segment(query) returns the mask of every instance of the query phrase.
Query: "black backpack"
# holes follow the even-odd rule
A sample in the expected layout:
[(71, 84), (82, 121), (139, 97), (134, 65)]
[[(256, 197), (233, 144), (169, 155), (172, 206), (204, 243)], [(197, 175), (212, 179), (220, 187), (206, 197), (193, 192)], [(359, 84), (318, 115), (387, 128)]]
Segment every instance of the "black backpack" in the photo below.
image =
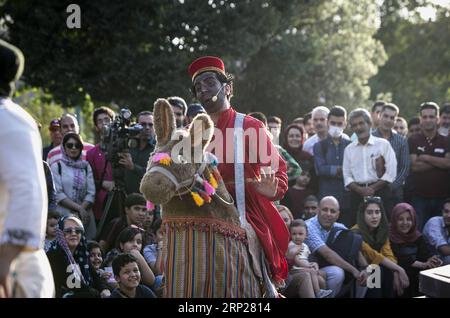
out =
[[(358, 258), (358, 253), (360, 252), (363, 240), (361, 235), (350, 230), (336, 227), (333, 227), (330, 232), (326, 244), (327, 246), (334, 251), (342, 258), (347, 262), (352, 265), (356, 265)], [(331, 265), (324, 258), (319, 255), (318, 260), (319, 267), (323, 267)]]

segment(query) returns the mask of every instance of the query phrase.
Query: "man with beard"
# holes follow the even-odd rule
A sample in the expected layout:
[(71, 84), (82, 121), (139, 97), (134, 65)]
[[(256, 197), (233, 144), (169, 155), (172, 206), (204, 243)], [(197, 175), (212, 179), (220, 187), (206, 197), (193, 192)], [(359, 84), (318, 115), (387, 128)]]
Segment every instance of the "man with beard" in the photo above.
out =
[(356, 134), (358, 139), (346, 147), (344, 153), (343, 169), (344, 185), (351, 190), (351, 209), (351, 215), (349, 220), (349, 224), (356, 224), (356, 213), (357, 209), (363, 201), (364, 197), (371, 196), (378, 196), (382, 198), (383, 202), (387, 201), (390, 197), (389, 185), (395, 180), (397, 172), (397, 162), (394, 151), (388, 141), (384, 139), (376, 137), (370, 134), (370, 130), (372, 125), (372, 120), (368, 111), (364, 109), (354, 109), (349, 116), (349, 121), (352, 131)]
[(429, 218), (435, 216), (437, 212), (441, 209), (444, 201), (448, 196), (449, 192), (449, 184), (448, 180), (450, 165), (450, 151), (448, 143), (448, 138), (438, 134), (439, 106), (433, 102), (425, 102), (420, 107), (420, 120), (422, 131), (418, 134), (410, 137), (408, 141), (411, 161), (412, 195), (411, 204), (415, 209), (417, 213), (417, 225), (420, 230)]
[(442, 210), (442, 216), (437, 216), (433, 217), (426, 223), (423, 231), (423, 235), (425, 236), (432, 247), (437, 250), (441, 257), (443, 261), (443, 265), (447, 265), (450, 264), (450, 197), (444, 201), (444, 204)]
[[(268, 263), (272, 281), (280, 285), (287, 276), (288, 270), (285, 255), (289, 241), (289, 234), (285, 224), (273, 203), (283, 197), (287, 189), (288, 183), (286, 172), (286, 163), (279, 155), (262, 123), (254, 118), (237, 112), (230, 106), (230, 100), (233, 94), (232, 77), (226, 73), (223, 61), (219, 58), (210, 56), (197, 58), (189, 67), (189, 73), (191, 77), (193, 94), (197, 98), (213, 121), (216, 128), (211, 147), (219, 162), (218, 168), (228, 190), (235, 200), (240, 214), (241, 226), (246, 227), (250, 224), (256, 233)], [(251, 145), (257, 145), (256, 162), (248, 159), (256, 153), (251, 153)], [(257, 133), (252, 136), (246, 133), (252, 130)], [(228, 151), (235, 156), (226, 155)], [(266, 152), (261, 154), (261, 148)], [(228, 160), (230, 156), (234, 160)]]
[(439, 126), (438, 133), (446, 138), (449, 134), (450, 124), (450, 103), (446, 103), (442, 108), (439, 120)]
[(391, 186), (391, 199), (389, 203), (384, 202), (384, 208), (389, 211), (397, 204), (403, 202), (403, 186), (410, 169), (410, 161), (408, 144), (406, 138), (396, 132), (393, 128), (399, 113), (399, 108), (394, 104), (390, 103), (386, 103), (382, 108), (379, 118), (379, 127), (372, 133), (374, 136), (388, 140), (392, 147), (395, 153), (397, 161), (397, 176)]

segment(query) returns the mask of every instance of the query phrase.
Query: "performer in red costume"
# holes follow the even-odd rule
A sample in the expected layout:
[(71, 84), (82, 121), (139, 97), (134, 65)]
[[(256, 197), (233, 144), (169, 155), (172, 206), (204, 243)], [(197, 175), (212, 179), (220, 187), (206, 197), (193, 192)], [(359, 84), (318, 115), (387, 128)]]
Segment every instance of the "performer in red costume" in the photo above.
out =
[[(243, 116), (231, 107), (230, 102), (233, 90), (231, 76), (226, 74), (224, 64), (220, 58), (209, 56), (197, 58), (188, 68), (192, 81), (192, 91), (213, 121), (216, 128), (222, 133), (219, 139), (219, 131), (215, 130), (212, 151), (219, 159), (218, 168), (226, 185), (227, 189), (233, 197), (239, 208), (239, 202), (244, 201), (245, 205), (244, 212), (246, 221), (241, 218), (241, 223), (247, 222), (251, 224), (258, 237), (269, 265), (272, 280), (278, 284), (282, 284), (283, 280), (287, 277), (288, 270), (285, 255), (289, 241), (289, 233), (273, 202), (282, 198), (287, 190), (288, 186), (285, 161), (279, 155), (261, 122), (249, 116)], [(243, 178), (235, 178), (235, 168), (234, 152), (237, 148), (237, 137), (232, 135), (236, 128), (236, 116), (242, 118), (244, 134), (239, 136), (243, 141)], [(240, 192), (236, 193), (237, 181), (245, 178), (243, 200), (239, 200)]]

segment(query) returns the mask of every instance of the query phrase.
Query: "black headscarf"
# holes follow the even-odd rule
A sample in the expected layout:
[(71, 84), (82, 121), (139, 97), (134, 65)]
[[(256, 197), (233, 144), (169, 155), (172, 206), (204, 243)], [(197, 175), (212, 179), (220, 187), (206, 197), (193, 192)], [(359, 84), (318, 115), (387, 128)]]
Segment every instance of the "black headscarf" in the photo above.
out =
[(51, 243), (49, 251), (53, 250), (62, 252), (65, 256), (68, 263), (73, 265), (76, 269), (78, 264), (81, 271), (81, 277), (82, 283), (87, 286), (91, 286), (92, 282), (92, 277), (90, 272), (89, 263), (89, 253), (87, 249), (87, 243), (85, 235), (81, 233), (81, 239), (79, 244), (76, 248), (74, 253), (71, 252), (68, 246), (63, 232), (64, 228), (64, 222), (67, 220), (72, 220), (77, 223), (81, 227), (83, 227), (82, 222), (78, 218), (71, 216), (67, 217), (63, 217), (59, 220), (58, 225), (56, 232), (56, 239)]
[[(389, 230), (387, 218), (382, 202), (375, 202), (370, 200), (369, 198), (368, 202), (362, 204), (358, 212), (357, 219), (357, 226), (356, 231), (362, 235), (364, 241), (368, 244), (375, 250), (379, 252), (388, 239)], [(365, 221), (365, 210), (369, 204), (373, 203), (379, 206), (381, 213), (381, 219), (379, 224), (377, 228), (371, 233)]]

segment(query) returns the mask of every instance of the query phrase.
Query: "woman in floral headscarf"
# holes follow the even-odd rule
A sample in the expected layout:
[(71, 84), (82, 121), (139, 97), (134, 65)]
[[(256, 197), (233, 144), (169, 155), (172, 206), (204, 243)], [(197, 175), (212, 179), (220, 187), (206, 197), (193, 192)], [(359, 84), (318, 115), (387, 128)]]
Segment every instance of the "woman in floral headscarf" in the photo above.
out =
[(442, 264), (442, 260), (436, 255), (433, 256), (426, 243), (424, 236), (417, 230), (416, 217), (416, 213), (413, 207), (407, 203), (399, 203), (392, 209), (391, 220), (389, 235), (391, 246), (400, 266), (405, 269), (410, 281), (410, 287), (404, 290), (403, 297), (407, 298), (414, 297), (419, 295), (419, 272), (422, 270), (437, 267)]
[(73, 132), (69, 132), (64, 135), (61, 149), (62, 159), (52, 164), (51, 169), (53, 174), (56, 192), (56, 200), (58, 204), (57, 211), (64, 216), (74, 215), (80, 218), (83, 222), (86, 232), (86, 237), (90, 239), (94, 238), (96, 234), (95, 220), (91, 209), (95, 196), (95, 185), (92, 170), (88, 162), (81, 158), (83, 143), (81, 136)]
[(108, 288), (102, 284), (100, 279), (96, 272), (91, 270), (89, 262), (89, 254), (87, 250), (87, 245), (82, 222), (77, 218), (73, 216), (63, 217), (58, 223), (56, 238), (51, 244), (50, 248), (47, 254), (52, 270), (55, 284), (56, 297), (100, 297), (100, 291)]

